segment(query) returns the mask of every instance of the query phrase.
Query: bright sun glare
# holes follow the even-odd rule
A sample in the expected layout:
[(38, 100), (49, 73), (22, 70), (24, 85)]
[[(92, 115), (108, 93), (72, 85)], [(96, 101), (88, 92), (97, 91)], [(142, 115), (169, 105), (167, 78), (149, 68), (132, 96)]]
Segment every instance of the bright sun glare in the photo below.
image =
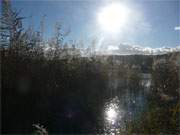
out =
[(117, 114), (117, 113), (114, 108), (109, 108), (106, 113), (107, 115), (107, 120), (112, 122), (116, 120)]
[(120, 31), (120, 29), (124, 26), (125, 26), (128, 21), (129, 17), (129, 13), (130, 11), (125, 5), (118, 3), (114, 3), (112, 4), (107, 6), (101, 9), (97, 16), (98, 22), (99, 23), (101, 28), (106, 31), (111, 32), (116, 32)]

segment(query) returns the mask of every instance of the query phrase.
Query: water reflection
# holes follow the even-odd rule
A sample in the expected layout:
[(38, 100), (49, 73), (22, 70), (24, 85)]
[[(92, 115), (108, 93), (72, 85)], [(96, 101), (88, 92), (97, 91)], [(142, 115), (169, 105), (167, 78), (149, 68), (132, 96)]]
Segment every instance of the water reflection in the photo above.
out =
[(108, 134), (114, 134), (119, 133), (120, 129), (123, 125), (123, 120), (122, 120), (124, 115), (124, 111), (122, 107), (120, 106), (120, 102), (118, 98), (119, 97), (116, 97), (114, 98), (108, 102), (106, 103), (105, 108), (105, 112), (104, 110), (105, 116), (104, 114), (105, 118), (105, 132)]
[(108, 108), (108, 109), (106, 113), (107, 117), (106, 115), (108, 121), (112, 123), (114, 123), (117, 118), (117, 113), (118, 115), (116, 108), (112, 107)]

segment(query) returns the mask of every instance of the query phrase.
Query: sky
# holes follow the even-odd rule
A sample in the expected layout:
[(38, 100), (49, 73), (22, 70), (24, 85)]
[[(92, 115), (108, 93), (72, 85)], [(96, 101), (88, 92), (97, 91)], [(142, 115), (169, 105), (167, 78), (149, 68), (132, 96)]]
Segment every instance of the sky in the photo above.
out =
[[(170, 47), (175, 47), (180, 45), (180, 0), (107, 0), (102, 0), (98, 1), (92, 0), (51, 0), (12, 0), (11, 2), (12, 8), (17, 10), (21, 9), (21, 16), (27, 17), (24, 21), (24, 26), (27, 27), (30, 25), (33, 25), (35, 29), (39, 29), (41, 20), (43, 15), (46, 15), (44, 19), (44, 38), (47, 39), (53, 35), (54, 31), (54, 26), (56, 22), (60, 22), (64, 30), (71, 29), (71, 31), (66, 40), (82, 41), (89, 43), (96, 38), (97, 44), (112, 45), (117, 45), (123, 43), (142, 46), (147, 47), (157, 48), (165, 46)], [(121, 15), (120, 17), (124, 19), (126, 23), (123, 22), (123, 24), (121, 27), (117, 27), (117, 31), (107, 31), (104, 27), (109, 27), (109, 29), (113, 28), (113, 21), (112, 26), (106, 25), (102, 22), (100, 23), (98, 19), (99, 16), (104, 13), (106, 18), (108, 13), (106, 11), (112, 4), (117, 5), (124, 5), (120, 7), (126, 7), (125, 13)], [(119, 16), (115, 12), (115, 21)], [(109, 22), (110, 17), (105, 21)], [(116, 12), (124, 12), (119, 10)], [(103, 11), (105, 10), (105, 14)]]

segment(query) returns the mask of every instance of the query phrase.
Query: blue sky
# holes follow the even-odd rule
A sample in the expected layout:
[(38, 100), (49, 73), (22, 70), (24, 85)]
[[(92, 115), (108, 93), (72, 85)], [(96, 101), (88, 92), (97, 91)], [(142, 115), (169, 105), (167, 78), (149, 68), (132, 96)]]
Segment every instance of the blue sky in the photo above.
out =
[[(180, 30), (175, 30), (175, 26), (176, 27), (180, 26), (180, 0), (135, 0), (123, 0), (107, 1), (103, 0), (99, 1), (89, 0), (75, 0), (71, 1), (53, 0), (38, 1), (32, 0), (25, 1), (21, 0), (12, 0), (12, 7), (16, 9), (22, 9), (21, 15), (27, 17), (32, 15), (24, 21), (25, 28), (26, 26), (33, 24), (35, 29), (39, 29), (41, 19), (44, 14), (46, 15), (45, 20), (45, 38), (52, 37), (54, 30), (54, 25), (57, 21), (61, 22), (64, 29), (70, 28), (71, 32), (66, 40), (82, 40), (88, 42), (95, 38), (104, 42), (108, 44), (117, 44), (124, 43), (143, 46), (155, 48), (164, 46), (173, 47), (180, 45)], [(100, 29), (97, 20), (97, 15), (100, 10), (105, 6), (114, 2), (117, 3), (124, 3), (134, 14), (129, 15), (129, 21), (128, 25), (125, 25), (122, 32), (117, 33), (113, 35), (113, 33), (108, 33)]]

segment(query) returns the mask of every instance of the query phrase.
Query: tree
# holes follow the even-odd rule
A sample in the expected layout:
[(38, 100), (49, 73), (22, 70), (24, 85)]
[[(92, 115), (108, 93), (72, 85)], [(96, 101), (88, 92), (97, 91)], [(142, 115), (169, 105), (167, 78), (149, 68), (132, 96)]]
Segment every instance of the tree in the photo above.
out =
[(15, 11), (12, 10), (10, 6), (10, 1), (8, 0), (2, 0), (2, 12), (1, 21), (0, 34), (2, 45), (2, 47), (12, 47), (18, 44), (15, 43), (18, 42), (20, 38), (22, 35), (23, 28), (22, 27), (22, 19), (24, 19), (24, 17), (20, 17), (20, 15), (19, 17), (20, 11), (19, 12)]
[(178, 96), (179, 81), (178, 74), (178, 68), (173, 62), (169, 61), (168, 61), (164, 63), (155, 63), (153, 66), (153, 81), (154, 85), (153, 89), (154, 95), (155, 95), (159, 96), (157, 97), (163, 100), (176, 100), (177, 102)]
[(10, 29), (8, 24), (7, 23), (7, 22), (10, 18), (10, 13), (11, 11), (10, 6), (11, 6), (9, 1), (7, 0), (3, 0), (1, 1), (2, 9), (1, 20), (0, 25), (1, 23), (0, 30), (1, 34), (0, 32), (1, 44), (2, 46), (0, 47), (7, 47), (9, 43), (10, 33)]

